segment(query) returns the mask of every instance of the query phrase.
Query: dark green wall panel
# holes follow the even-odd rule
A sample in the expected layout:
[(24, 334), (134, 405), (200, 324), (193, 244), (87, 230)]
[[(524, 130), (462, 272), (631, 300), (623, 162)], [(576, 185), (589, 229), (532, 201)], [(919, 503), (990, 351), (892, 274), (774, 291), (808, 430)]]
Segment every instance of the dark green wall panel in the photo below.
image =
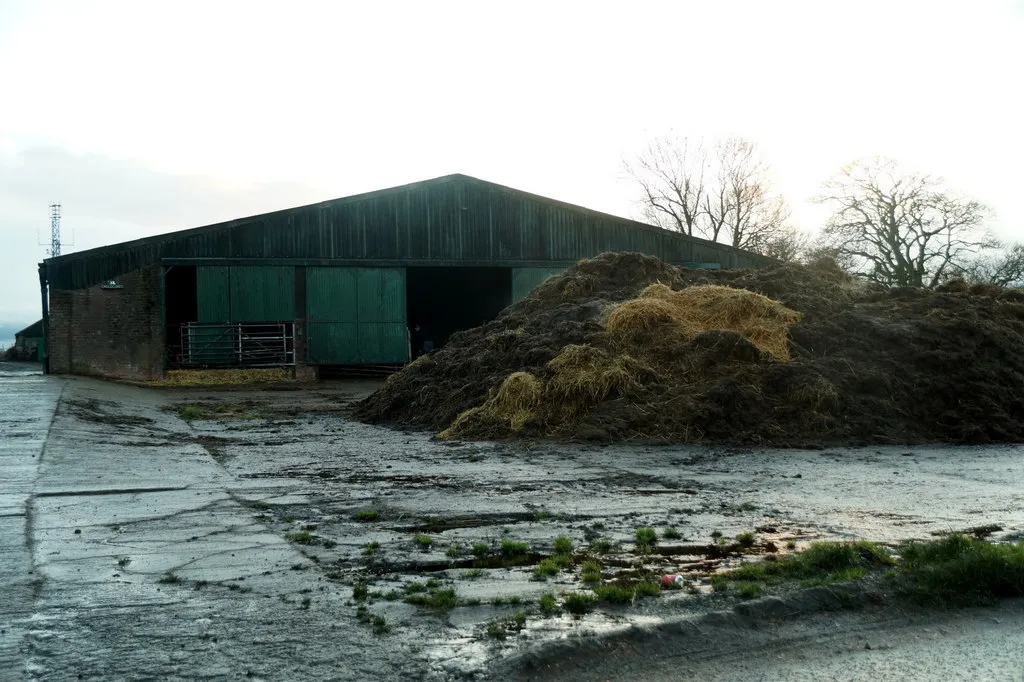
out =
[(230, 266), (231, 316), (233, 322), (267, 322), (290, 321), (295, 319), (295, 279), (294, 267), (286, 266)]
[(227, 266), (204, 266), (196, 268), (197, 286), (197, 306), (199, 322), (221, 323), (230, 322), (230, 287), (229, 270)]
[(512, 268), (512, 302), (514, 303), (524, 298), (535, 288), (543, 282), (549, 277), (564, 272), (564, 268)]

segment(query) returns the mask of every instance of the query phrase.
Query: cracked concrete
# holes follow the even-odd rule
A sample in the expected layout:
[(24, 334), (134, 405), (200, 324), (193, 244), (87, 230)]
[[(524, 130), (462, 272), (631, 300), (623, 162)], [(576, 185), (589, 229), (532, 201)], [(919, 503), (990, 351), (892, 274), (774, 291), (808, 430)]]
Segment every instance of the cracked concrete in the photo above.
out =
[[(32, 375), (7, 367), (0, 370), (0, 575), (5, 599), (0, 602), (0, 679), (437, 679), (502, 675), (518, 655), (552, 643), (691, 618), (732, 604), (721, 596), (669, 593), (625, 607), (605, 606), (582, 618), (542, 618), (531, 605), (542, 593), (581, 589), (574, 571), (537, 581), (531, 564), (550, 553), (553, 537), (565, 535), (581, 553), (592, 540), (606, 541), (611, 549), (600, 557), (608, 571), (682, 572), (694, 592), (706, 592), (709, 572), (746, 559), (735, 552), (717, 557), (710, 533), (731, 536), (757, 529), (756, 554), (815, 539), (864, 537), (889, 543), (971, 525), (998, 524), (1007, 538), (1024, 531), (1024, 465), (1019, 448), (869, 448), (816, 451), (722, 451), (694, 448), (528, 446), (501, 444), (451, 444), (347, 421), (341, 409), (372, 385), (336, 384), (291, 391), (149, 389), (90, 380)], [(433, 612), (384, 596), (428, 576), (456, 589), (461, 604), (449, 613)], [(496, 548), (506, 538), (530, 544), (526, 566), (487, 564), (469, 578), (474, 542)], [(632, 546), (635, 527), (674, 528), (681, 536), (640, 557)], [(487, 620), (531, 610), (524, 632), (500, 642), (486, 636)], [(385, 618), (392, 633), (374, 634), (351, 599), (356, 581), (369, 583), (368, 613)], [(181, 402), (230, 407), (217, 419), (185, 422), (176, 415)], [(378, 518), (358, 522), (355, 512), (373, 509)]]

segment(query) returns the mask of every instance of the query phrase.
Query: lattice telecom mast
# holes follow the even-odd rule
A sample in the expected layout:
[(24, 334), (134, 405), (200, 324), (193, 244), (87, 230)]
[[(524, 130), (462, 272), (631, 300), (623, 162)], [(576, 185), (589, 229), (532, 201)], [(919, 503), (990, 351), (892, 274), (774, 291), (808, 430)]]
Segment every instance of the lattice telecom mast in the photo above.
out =
[(51, 236), (50, 257), (58, 257), (61, 253), (61, 233), (60, 228), (61, 208), (61, 204), (54, 203), (49, 206), (50, 210), (51, 224)]

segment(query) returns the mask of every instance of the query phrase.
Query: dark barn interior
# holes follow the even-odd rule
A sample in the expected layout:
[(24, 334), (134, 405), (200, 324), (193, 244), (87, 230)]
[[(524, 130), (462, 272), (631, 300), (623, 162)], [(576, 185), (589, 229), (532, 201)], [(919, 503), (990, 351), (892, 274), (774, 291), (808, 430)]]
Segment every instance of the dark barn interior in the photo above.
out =
[(453, 333), (478, 326), (492, 319), (512, 302), (512, 277), (510, 268), (494, 267), (409, 267), (407, 271), (407, 321), (411, 330), (418, 324), (425, 332), (425, 337), (433, 341), (435, 347), (442, 347)]

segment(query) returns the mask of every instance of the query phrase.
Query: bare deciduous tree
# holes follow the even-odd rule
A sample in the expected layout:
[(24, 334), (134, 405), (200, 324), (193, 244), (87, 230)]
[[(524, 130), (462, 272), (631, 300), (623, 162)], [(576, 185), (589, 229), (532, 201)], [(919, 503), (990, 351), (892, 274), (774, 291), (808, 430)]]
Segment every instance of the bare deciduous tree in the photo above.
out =
[(694, 143), (684, 139), (679, 145), (666, 138), (652, 140), (645, 152), (637, 156), (634, 162), (626, 165), (626, 170), (643, 190), (643, 216), (648, 222), (692, 236), (697, 227), (705, 198), (704, 182), (708, 164), (707, 153), (702, 143)]
[(824, 192), (816, 201), (833, 207), (833, 214), (822, 232), (823, 244), (834, 250), (840, 260), (846, 261), (855, 275), (889, 286), (934, 287), (979, 254), (995, 245), (982, 229), (988, 210), (977, 201), (960, 196), (945, 188), (942, 180), (926, 175), (902, 172), (894, 161), (886, 159), (870, 159), (849, 164), (834, 178), (826, 183)]
[(625, 168), (642, 190), (642, 211), (646, 220), (664, 227), (717, 242), (723, 241), (735, 247), (766, 253), (771, 250), (784, 252), (776, 247), (787, 238), (789, 209), (785, 200), (773, 191), (768, 167), (752, 142), (733, 136), (708, 147), (703, 142), (682, 138), (659, 138), (651, 142), (648, 148)]
[(985, 254), (965, 264), (956, 275), (971, 283), (981, 283), (994, 284), (1006, 287), (1024, 287), (1024, 244), (1014, 244), (995, 253)]

